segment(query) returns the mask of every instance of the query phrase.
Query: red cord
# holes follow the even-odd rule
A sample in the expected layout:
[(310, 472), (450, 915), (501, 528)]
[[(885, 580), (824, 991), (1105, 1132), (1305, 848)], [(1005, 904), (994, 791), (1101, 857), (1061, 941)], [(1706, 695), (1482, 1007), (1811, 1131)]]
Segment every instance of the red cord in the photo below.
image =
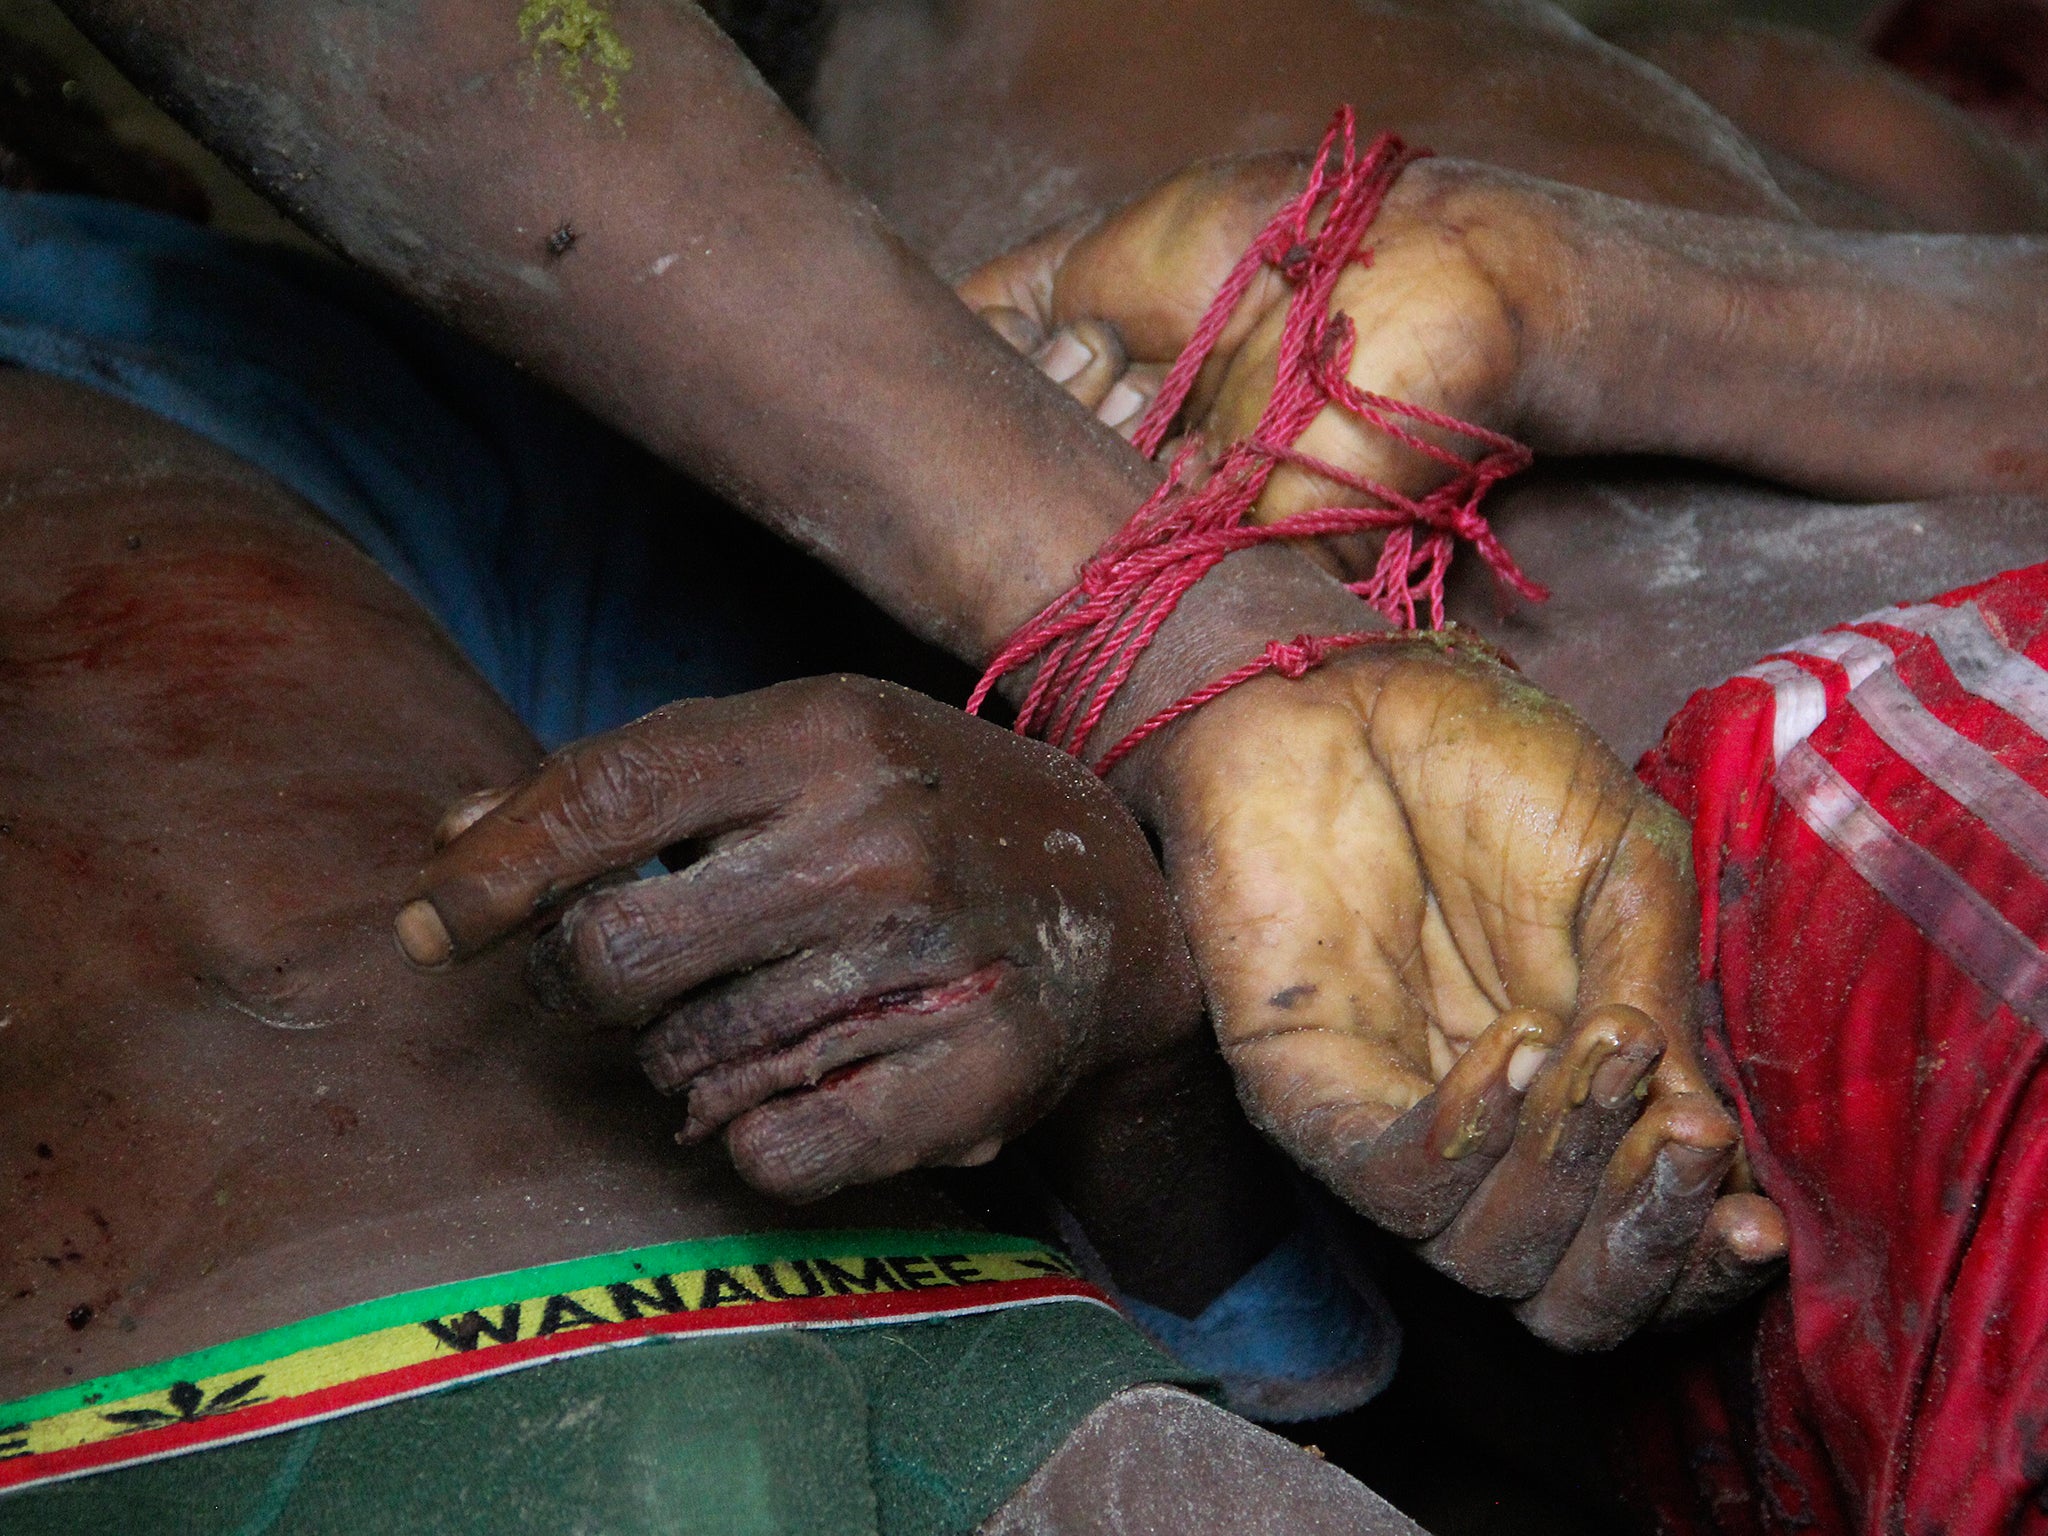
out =
[[(1282, 333), (1275, 389), (1252, 435), (1226, 449), (1200, 486), (1187, 485), (1187, 469), (1200, 444), (1192, 439), (1170, 466), (1161, 487), (1081, 570), (1077, 584), (1015, 633), (994, 658), (966, 706), (976, 713), (1000, 678), (1037, 659), (1039, 666), (1014, 727), (1078, 755), (1146, 648), (1188, 591), (1230, 554), (1269, 541), (1387, 530), (1374, 575), (1350, 588), (1391, 622), (1412, 630), (1425, 599), (1433, 628), (1444, 625), (1444, 581), (1458, 538), (1471, 542), (1498, 580), (1535, 601), (1549, 594), (1522, 573), (1478, 511), (1490, 486), (1528, 466), (1531, 453), (1510, 438), (1444, 414), (1358, 389), (1346, 377), (1356, 339), (1348, 316), (1330, 314), (1335, 286), (1351, 263), (1370, 263), (1361, 241), (1396, 179), (1418, 153), (1386, 133), (1359, 156), (1352, 108), (1338, 108), (1303, 191), (1279, 211), (1231, 271), (1149, 408), (1133, 441), (1155, 457), (1223, 330), (1262, 268), (1272, 266), (1295, 287)], [(1298, 451), (1294, 443), (1332, 404), (1452, 470), (1448, 483), (1414, 499)], [(1103, 773), (1151, 734), (1244, 682), (1271, 671), (1296, 679), (1340, 651), (1397, 634), (1365, 632), (1270, 643), (1259, 657), (1154, 715), (1113, 746), (1094, 766)], [(1276, 467), (1293, 464), (1374, 500), (1373, 506), (1315, 508), (1262, 526), (1245, 523)], [(1476, 441), (1486, 452), (1471, 462), (1418, 435), (1409, 424), (1427, 426)], [(1318, 231), (1310, 226), (1325, 201), (1328, 208)]]

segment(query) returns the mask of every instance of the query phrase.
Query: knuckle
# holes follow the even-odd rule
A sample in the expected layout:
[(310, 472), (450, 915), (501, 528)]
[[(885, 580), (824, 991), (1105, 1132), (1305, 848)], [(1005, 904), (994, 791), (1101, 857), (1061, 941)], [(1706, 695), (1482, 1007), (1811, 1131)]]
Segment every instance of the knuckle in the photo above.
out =
[(860, 894), (885, 901), (919, 904), (929, 897), (938, 885), (941, 862), (925, 828), (916, 820), (903, 816), (883, 816), (860, 829), (848, 848), (844, 871), (847, 884)]
[(783, 686), (789, 689), (794, 702), (802, 708), (815, 726), (832, 732), (858, 735), (878, 717), (881, 707), (878, 692), (887, 686), (852, 674), (832, 674), (799, 680)]
[(572, 908), (560, 922), (554, 947), (561, 969), (572, 979), (579, 997), (601, 1014), (632, 1013), (658, 969), (662, 948), (662, 925), (649, 912), (645, 900), (622, 893), (589, 899)]
[(674, 801), (673, 787), (660, 759), (633, 739), (614, 739), (566, 757), (560, 765), (562, 791), (556, 802), (543, 810), (540, 820), (543, 832), (553, 845), (574, 855), (599, 855), (624, 840), (655, 833), (670, 820)]

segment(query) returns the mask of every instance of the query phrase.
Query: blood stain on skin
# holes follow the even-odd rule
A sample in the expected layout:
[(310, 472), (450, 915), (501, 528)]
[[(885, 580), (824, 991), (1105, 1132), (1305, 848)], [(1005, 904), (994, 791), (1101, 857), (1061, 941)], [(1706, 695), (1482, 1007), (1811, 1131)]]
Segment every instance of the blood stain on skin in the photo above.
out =
[(2048, 454), (2016, 447), (2004, 447), (1987, 454), (1985, 466), (1990, 478), (2019, 490), (2037, 490), (2048, 483)]
[(72, 674), (119, 673), (137, 684), (124, 728), (141, 735), (162, 758), (177, 762), (211, 751), (246, 712), (249, 677), (261, 675), (260, 659), (300, 639), (288, 618), (309, 586), (301, 573), (285, 562), (240, 553), (214, 552), (202, 557), (91, 565), (78, 570), (65, 594), (47, 607), (0, 620), (0, 688), (15, 683), (34, 686)]
[(345, 1136), (359, 1127), (360, 1115), (353, 1108), (338, 1104), (323, 1105), (323, 1111), (333, 1134), (337, 1137)]
[(285, 563), (244, 556), (217, 554), (201, 559), (158, 562), (146, 568), (107, 565), (86, 568), (59, 601), (10, 625), (3, 672), (29, 680), (68, 671), (94, 672), (119, 667), (185, 679), (204, 678), (289, 643), (294, 638), (281, 624), (256, 622), (255, 612), (288, 612), (307, 584)]
[(616, 33), (608, 11), (588, 0), (527, 0), (517, 17), (520, 39), (531, 48), (535, 69), (544, 69), (551, 58), (577, 109), (587, 115), (594, 109), (620, 126), (620, 79), (633, 67), (633, 54)]

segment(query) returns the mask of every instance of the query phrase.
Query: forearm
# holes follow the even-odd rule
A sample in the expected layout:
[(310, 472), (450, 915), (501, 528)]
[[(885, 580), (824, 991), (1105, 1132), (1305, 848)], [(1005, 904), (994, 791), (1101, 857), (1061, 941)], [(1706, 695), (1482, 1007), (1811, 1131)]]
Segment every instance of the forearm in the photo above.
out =
[(2048, 241), (2024, 237), (1864, 235), (1673, 212), (1560, 189), (1552, 198), (1558, 259), (1535, 279), (1543, 296), (1526, 310), (1544, 318), (1529, 328), (1532, 358), (1519, 408), (1533, 438), (1559, 451), (1650, 451), (1707, 460), (1842, 498), (1891, 498), (2048, 491)]
[[(572, 56), (521, 25), (515, 0), (431, 0), (398, 9), (289, 0), (191, 5), (164, 0), (78, 0), (67, 7), (119, 60), (325, 238), (814, 550), (925, 635), (977, 660), (1054, 594), (1150, 489), (1151, 471), (993, 338), (828, 169), (807, 137), (696, 8), (657, 0), (618, 0), (589, 46)], [(598, 13), (584, 6), (527, 5), (540, 20)]]

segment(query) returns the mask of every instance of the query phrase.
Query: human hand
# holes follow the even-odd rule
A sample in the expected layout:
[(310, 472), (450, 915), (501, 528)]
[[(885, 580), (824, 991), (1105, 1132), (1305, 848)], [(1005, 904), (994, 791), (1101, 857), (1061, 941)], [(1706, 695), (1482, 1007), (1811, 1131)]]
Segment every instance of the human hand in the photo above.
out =
[(1113, 776), (1157, 832), (1221, 1040), (1253, 1119), (1356, 1208), (1417, 1245), (1424, 1259), (1478, 1292), (1509, 1298), (1533, 1332), (1567, 1349), (1605, 1348), (1651, 1320), (1676, 1321), (1732, 1302), (1774, 1274), (1786, 1236), (1777, 1208), (1732, 1182), (1739, 1130), (1712, 1091), (1695, 1039), (1696, 904), (1685, 824), (1639, 784), (1576, 716), (1491, 659), (1427, 639), (1363, 646), (1299, 680), (1261, 679), (1217, 700), (1138, 752)]
[[(723, 1133), (741, 1174), (768, 1193), (799, 1201), (922, 1165), (984, 1161), (1089, 1072), (1188, 1040), (1199, 1029), (1201, 997), (1159, 873), (1141, 833), (1107, 788), (1068, 757), (890, 684), (836, 676), (804, 680), (732, 698), (683, 702), (552, 755), (527, 782), (456, 806), (399, 922), (400, 943), (417, 962), (461, 959), (546, 915), (529, 969), (541, 998), (560, 1012), (638, 1031), (639, 1060), (658, 1089), (687, 1099), (686, 1139)], [(659, 854), (676, 872), (644, 880), (625, 877)]]
[[(961, 294), (989, 323), (1104, 421), (1129, 438), (1231, 269), (1281, 206), (1300, 192), (1309, 162), (1295, 155), (1263, 155), (1201, 164), (1182, 172), (1120, 209), (1071, 222), (981, 268), (958, 287)], [(1359, 388), (1503, 432), (1532, 425), (1523, 407), (1548, 289), (1537, 277), (1558, 254), (1541, 185), (1481, 167), (1422, 161), (1401, 172), (1365, 239), (1371, 263), (1351, 265), (1338, 277), (1331, 307), (1352, 329), (1349, 381)], [(1273, 392), (1292, 288), (1269, 266), (1260, 270), (1208, 357), (1178, 421), (1211, 454), (1252, 434)], [(1450, 472), (1442, 461), (1335, 407), (1325, 409), (1292, 446), (1299, 452), (1410, 497), (1434, 489)], [(1254, 519), (1267, 523), (1310, 508), (1363, 504), (1369, 499), (1355, 488), (1288, 461), (1267, 481)], [(1347, 575), (1363, 576), (1374, 561), (1376, 536), (1324, 541)], [(1403, 423), (1415, 435), (1455, 454), (1470, 454), (1474, 444), (1436, 427)]]

